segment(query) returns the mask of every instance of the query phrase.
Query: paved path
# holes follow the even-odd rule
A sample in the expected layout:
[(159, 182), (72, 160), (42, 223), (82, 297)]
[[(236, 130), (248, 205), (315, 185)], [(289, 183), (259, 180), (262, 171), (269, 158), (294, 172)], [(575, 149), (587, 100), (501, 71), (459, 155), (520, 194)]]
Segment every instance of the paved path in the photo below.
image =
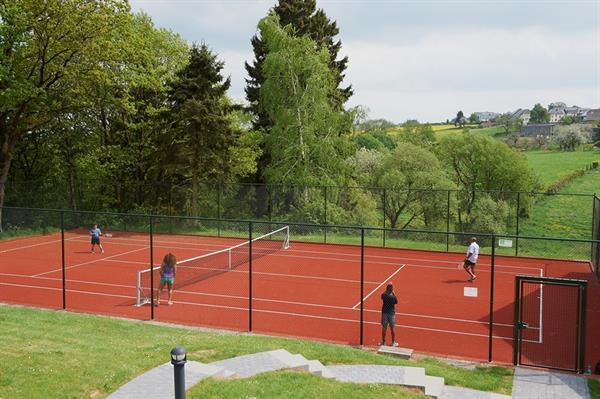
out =
[(550, 372), (544, 370), (523, 368), (517, 367), (514, 376), (512, 395), (514, 399), (589, 399), (587, 379), (573, 375)]
[[(419, 389), (428, 397), (442, 399), (589, 399), (586, 378), (531, 369), (516, 368), (512, 396), (451, 386), (445, 386), (443, 378), (426, 375), (423, 368), (414, 367), (376, 365), (341, 365), (323, 366), (318, 360), (309, 360), (298, 354), (292, 354), (282, 349), (270, 351), (240, 356), (207, 364), (193, 361), (188, 361), (185, 367), (186, 375), (186, 390), (208, 377), (221, 378), (247, 378), (261, 373), (285, 369), (300, 370), (344, 382), (394, 384)], [(165, 363), (135, 378), (110, 395), (108, 399), (170, 399), (174, 397), (173, 384), (173, 366), (169, 363)]]

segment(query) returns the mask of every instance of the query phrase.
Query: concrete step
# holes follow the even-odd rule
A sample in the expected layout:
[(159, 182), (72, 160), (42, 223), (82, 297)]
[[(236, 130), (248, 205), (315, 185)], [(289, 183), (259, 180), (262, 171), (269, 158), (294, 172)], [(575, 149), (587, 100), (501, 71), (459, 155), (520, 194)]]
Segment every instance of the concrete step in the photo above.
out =
[(431, 376), (425, 376), (425, 381), (424, 392), (426, 396), (437, 399), (441, 398), (445, 385), (444, 378)]
[(278, 350), (245, 355), (210, 363), (210, 365), (219, 366), (235, 374), (240, 377), (250, 377), (261, 373), (290, 368), (290, 364), (295, 365), (299, 365), (299, 360), (295, 358), (288, 352), (282, 349)]
[(308, 371), (313, 374), (321, 376), (325, 378), (334, 378), (334, 376), (332, 372), (328, 370), (328, 368), (323, 365), (320, 361), (316, 360), (310, 360), (308, 366)]
[(440, 398), (444, 388), (444, 379), (439, 377), (426, 376), (423, 368), (415, 367), (375, 365), (357, 365), (355, 366), (328, 366), (327, 369), (333, 376), (337, 380), (345, 382), (391, 384), (404, 386), (419, 389), (427, 396), (433, 398)]
[(378, 348), (378, 353), (383, 354), (387, 354), (396, 356), (405, 359), (409, 359), (412, 357), (413, 351), (412, 349), (408, 348), (397, 347), (387, 346), (380, 346), (379, 350)]

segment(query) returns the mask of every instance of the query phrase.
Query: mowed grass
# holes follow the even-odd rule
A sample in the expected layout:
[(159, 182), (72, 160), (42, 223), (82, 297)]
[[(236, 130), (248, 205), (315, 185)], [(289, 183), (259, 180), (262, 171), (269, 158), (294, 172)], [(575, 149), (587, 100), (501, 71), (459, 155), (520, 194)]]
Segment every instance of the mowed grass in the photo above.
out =
[[(179, 344), (187, 349), (189, 359), (206, 363), (245, 354), (282, 348), (294, 353), (299, 353), (310, 359), (318, 359), (325, 364), (373, 364), (406, 365), (424, 367), (429, 375), (445, 377), (446, 384), (510, 394), (512, 387), (512, 370), (502, 367), (479, 367), (473, 371), (451, 366), (431, 357), (415, 361), (397, 359), (346, 346), (300, 340), (224, 332), (202, 331), (140, 322), (64, 312), (0, 305), (0, 338), (3, 343), (3, 353), (0, 357), (0, 398), (103, 398), (139, 374), (168, 361), (170, 349)], [(417, 398), (422, 396), (402, 388), (346, 384), (306, 375), (282, 372), (268, 374), (245, 380), (208, 380), (191, 390), (189, 397), (207, 398), (294, 397), (302, 398), (345, 397), (378, 398), (382, 395), (403, 398)]]
[[(569, 151), (528, 151), (523, 153), (528, 163), (539, 177), (545, 188), (558, 181), (576, 170), (581, 169), (595, 161), (600, 161), (600, 150), (594, 149), (589, 150)], [(569, 190), (564, 190), (564, 192), (578, 192), (575, 187), (569, 187)], [(600, 190), (598, 186), (590, 191), (585, 192), (592, 193)]]
[(600, 399), (600, 380), (596, 379), (588, 379), (588, 385), (590, 396), (591, 399)]
[[(520, 235), (530, 236), (563, 237), (585, 239), (591, 239), (592, 221), (592, 198), (588, 196), (540, 195), (534, 204), (529, 218), (521, 221)], [(592, 170), (587, 172), (582, 176), (577, 178), (570, 184), (560, 192), (585, 193), (600, 192), (600, 170)]]

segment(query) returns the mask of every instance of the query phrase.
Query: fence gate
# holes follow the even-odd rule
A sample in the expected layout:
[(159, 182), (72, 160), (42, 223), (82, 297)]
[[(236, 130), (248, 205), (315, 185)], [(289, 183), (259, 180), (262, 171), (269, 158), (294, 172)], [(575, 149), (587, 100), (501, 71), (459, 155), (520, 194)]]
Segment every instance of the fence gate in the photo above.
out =
[(586, 309), (586, 295), (587, 281), (581, 280), (526, 276), (516, 276), (515, 297), (514, 340), (514, 350), (513, 361), (514, 365), (523, 365), (578, 372), (582, 373), (584, 368), (585, 319)]

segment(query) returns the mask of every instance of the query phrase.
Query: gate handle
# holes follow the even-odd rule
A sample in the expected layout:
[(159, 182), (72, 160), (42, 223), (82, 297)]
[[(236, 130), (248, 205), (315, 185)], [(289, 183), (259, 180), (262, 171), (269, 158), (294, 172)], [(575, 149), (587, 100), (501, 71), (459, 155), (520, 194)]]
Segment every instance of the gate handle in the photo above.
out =
[(521, 321), (517, 323), (518, 330), (519, 329), (525, 329), (529, 327), (528, 323), (524, 322), (525, 321)]

